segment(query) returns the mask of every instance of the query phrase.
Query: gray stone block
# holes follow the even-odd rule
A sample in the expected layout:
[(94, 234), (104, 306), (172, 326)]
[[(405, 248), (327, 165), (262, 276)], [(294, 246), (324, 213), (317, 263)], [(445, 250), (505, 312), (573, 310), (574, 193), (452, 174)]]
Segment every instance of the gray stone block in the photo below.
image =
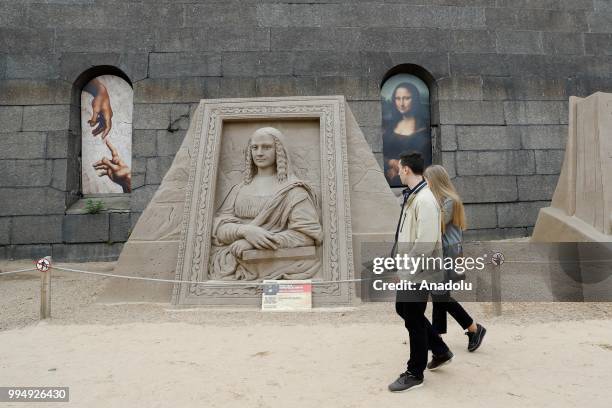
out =
[(397, 65), (405, 64), (409, 61), (414, 64), (422, 67), (429, 72), (436, 78), (444, 77), (450, 75), (448, 59), (448, 53), (439, 51), (435, 52), (395, 52), (392, 50), (389, 52), (371, 52), (361, 53), (364, 72), (370, 77), (375, 78), (378, 86), (382, 77), (388, 73), (389, 69)]
[(109, 213), (99, 213), (97, 214), (68, 214), (64, 216), (63, 221), (63, 232), (62, 230), (63, 241), (67, 243), (105, 242), (109, 241)]
[(38, 80), (13, 79), (0, 81), (0, 105), (37, 105), (60, 104), (68, 104), (71, 100), (72, 84), (65, 81), (55, 80)]
[(535, 175), (531, 176), (518, 176), (517, 178), (519, 198), (520, 201), (528, 201), (551, 200), (557, 184), (558, 179), (558, 175)]
[(568, 118), (568, 107), (567, 102), (561, 101), (508, 101), (503, 104), (506, 122), (509, 124), (529, 125), (548, 124), (567, 124)]
[(189, 125), (189, 120), (191, 112), (191, 107), (187, 104), (173, 104), (171, 109), (170, 116), (170, 124), (167, 131), (174, 132), (180, 130), (184, 130), (188, 129)]
[[(322, 15), (324, 11), (321, 6), (310, 4), (258, 4), (256, 12), (258, 25), (262, 27), (298, 27), (307, 26), (316, 27), (321, 25), (322, 19)], [(325, 9), (326, 13), (329, 10)]]
[(441, 79), (437, 82), (438, 88), (438, 100), (482, 100), (483, 95), (482, 90), (482, 78), (478, 77), (450, 77)]
[(12, 224), (12, 229), (11, 244), (31, 244), (54, 243), (62, 242), (62, 215), (53, 215), (51, 216), (33, 216), (13, 217)]
[(270, 44), (270, 28), (259, 28), (236, 26), (224, 26), (222, 27), (198, 28), (181, 28), (165, 30), (158, 33), (158, 37), (155, 42), (155, 52), (161, 52), (230, 51), (268, 51), (271, 49)]
[(455, 178), (457, 174), (456, 169), (456, 153), (454, 152), (442, 152), (441, 155), (441, 162), (442, 166), (446, 169), (449, 174), (450, 178)]
[[(372, 47), (368, 48), (362, 48), (360, 44), (360, 30), (356, 28), (312, 28), (298, 27), (296, 28), (272, 28), (270, 33), (271, 37), (270, 42), (270, 49), (276, 51), (276, 50), (295, 51), (337, 51), (344, 52), (365, 50), (364, 51), (372, 50)], [(374, 49), (374, 51), (379, 51), (383, 49)]]
[(598, 12), (612, 12), (612, 3), (608, 0), (593, 0), (592, 3), (593, 9)]
[(10, 252), (9, 259), (15, 260), (22, 259), (26, 259), (30, 260), (35, 261), (46, 256), (52, 256), (52, 245), (48, 244), (40, 244), (38, 245), (15, 245), (11, 246), (9, 252)]
[(316, 6), (316, 10), (319, 12), (321, 25), (331, 27), (398, 27), (407, 26), (407, 19), (402, 18), (402, 5), (388, 3), (381, 7), (380, 4), (373, 3), (341, 4), (322, 4)]
[(221, 55), (218, 53), (187, 53), (182, 52), (178, 53), (151, 53), (149, 59), (149, 78), (170, 78), (196, 76), (198, 77), (207, 76), (221, 76)]
[(497, 52), (505, 54), (542, 54), (543, 50), (542, 33), (533, 31), (497, 31), (496, 36)]
[(140, 158), (141, 157), (137, 158), (133, 158), (132, 163), (132, 175), (139, 174), (145, 174), (146, 172), (146, 163), (148, 159), (144, 157)]
[(589, 30), (588, 31), (595, 33), (609, 33), (612, 31), (610, 28), (612, 24), (612, 12), (608, 11), (604, 12), (587, 12), (587, 18)]
[(215, 2), (205, 3), (185, 4), (184, 9), (185, 18), (184, 21), (184, 27), (213, 27), (236, 26), (249, 26), (253, 27), (257, 26), (256, 9), (256, 5), (245, 2), (232, 0), (232, 1)]
[(529, 227), (534, 226), (540, 209), (549, 206), (549, 201), (536, 201), (532, 202), (504, 203), (497, 204), (498, 224), (501, 227)]
[(474, 151), (461, 151), (457, 152), (457, 173), (460, 175), (522, 175), (535, 173), (535, 161), (533, 151), (521, 150), (505, 150), (503, 151), (492, 151), (488, 152)]
[(510, 100), (514, 101), (519, 100), (552, 100), (567, 101), (570, 95), (574, 94), (571, 89), (571, 82), (566, 78), (548, 78), (526, 77), (483, 77), (484, 100)]
[(466, 204), (465, 209), (468, 229), (497, 228), (497, 221), (496, 204)]
[[(347, 43), (347, 50), (357, 50), (354, 45), (358, 45), (358, 50), (369, 51), (391, 51), (420, 52), (442, 52), (450, 50), (450, 32), (448, 31), (423, 28), (414, 29), (396, 28), (366, 28), (361, 30), (356, 38), (351, 38)], [(341, 52), (341, 47), (336, 49)], [(341, 44), (336, 43), (336, 47)]]
[(114, 66), (120, 69), (131, 79), (132, 83), (139, 81), (147, 77), (148, 73), (148, 53), (143, 53), (127, 52), (123, 53), (111, 52), (104, 53), (93, 50), (89, 52), (65, 52), (65, 49), (60, 56), (59, 69), (59, 74), (60, 78), (73, 83), (78, 77), (82, 73), (93, 66), (104, 65)]
[(450, 43), (450, 50), (454, 53), (495, 53), (497, 49), (496, 38), (494, 31), (484, 30), (458, 30), (451, 32)]
[(460, 150), (513, 150), (521, 148), (521, 135), (517, 129), (505, 126), (457, 126), (456, 129), (458, 148)]
[(54, 29), (32, 28), (8, 28), (0, 27), (0, 53), (15, 54), (42, 54), (53, 53), (54, 49)]
[(0, 260), (8, 260), (10, 257), (10, 246), (0, 246)]
[(583, 33), (543, 33), (543, 49), (546, 54), (566, 54), (585, 55), (585, 42)]
[(132, 137), (132, 153), (134, 158), (139, 157), (151, 157), (157, 154), (156, 142), (157, 136), (156, 138), (157, 130), (134, 130)]
[[(54, 188), (63, 191), (69, 191), (68, 180), (68, 159), (57, 159), (52, 161), (52, 174), (50, 186)], [(77, 169), (71, 169), (73, 171)]]
[(313, 77), (261, 77), (256, 79), (256, 96), (291, 96), (314, 95), (316, 92), (316, 79)]
[(441, 139), (441, 147), (442, 151), (453, 151), (457, 150), (457, 142), (456, 129), (454, 125), (440, 125)]
[(157, 154), (160, 156), (174, 156), (180, 147), (186, 135), (186, 131), (180, 131), (170, 132), (162, 130), (157, 131)]
[(137, 174), (133, 173), (132, 175), (132, 179), (131, 184), (133, 190), (136, 189), (140, 188), (145, 185), (146, 174), (144, 173)]
[(564, 55), (510, 54), (453, 54), (449, 54), (450, 68), (453, 75), (473, 76), (505, 76), (526, 77), (533, 76), (547, 78), (566, 78), (575, 76), (576, 72), (583, 72), (587, 69), (593, 69), (589, 65), (587, 68), (583, 57)]
[[(527, 9), (531, 8), (540, 9), (569, 10), (593, 10), (593, 0), (497, 0), (497, 6), (507, 8), (516, 8)], [(601, 0), (595, 0), (596, 2)]]
[(60, 262), (93, 262), (112, 261), (117, 260), (123, 247), (123, 243), (107, 244), (109, 243), (84, 243), (82, 244), (53, 244), (53, 260)]
[(8, 133), (0, 134), (0, 140), (2, 140), (2, 147), (0, 150), (0, 159), (28, 159), (45, 158), (45, 145), (46, 137), (45, 133), (35, 132), (15, 132), (13, 133)]
[(16, 132), (21, 130), (23, 113), (23, 107), (19, 106), (0, 106), (0, 132)]
[(164, 157), (147, 158), (147, 164), (145, 184), (149, 185), (152, 184), (160, 184), (163, 178), (167, 172), (171, 165), (174, 158), (174, 156), (168, 156)]
[(123, 242), (127, 241), (131, 230), (130, 213), (126, 212), (127, 213), (110, 213), (110, 217), (109, 221), (110, 225), (110, 242)]
[(568, 129), (566, 125), (536, 125), (532, 126), (519, 126), (515, 128), (521, 133), (522, 145), (524, 149), (565, 149), (568, 133)]
[(539, 174), (559, 174), (563, 163), (564, 155), (564, 150), (535, 150), (536, 172)]
[(11, 225), (12, 219), (11, 217), (0, 217), (0, 245), (6, 245), (10, 244)]
[(46, 186), (50, 184), (52, 176), (53, 161), (47, 160), (0, 160), (0, 174), (3, 174), (0, 178), (0, 187), (29, 187)]
[(145, 79), (134, 84), (134, 104), (155, 103), (181, 103), (198, 102), (202, 99), (207, 99), (214, 98), (219, 96), (219, 78), (214, 78), (187, 77), (183, 78)]
[(376, 99), (380, 98), (380, 89), (377, 81), (372, 81), (366, 78), (355, 76), (348, 77), (344, 76), (327, 76), (323, 77), (315, 77), (315, 84), (316, 88), (315, 95), (344, 95), (348, 101)]
[(441, 29), (479, 29), (486, 28), (485, 13), (484, 8), (470, 7), (448, 7), (444, 6), (440, 7), (436, 6), (423, 7), (408, 5), (402, 5), (400, 13), (402, 26), (413, 27), (429, 27)]
[(253, 95), (262, 96), (267, 96), (265, 95), (260, 95), (258, 87), (260, 83), (262, 87), (261, 92), (265, 93), (268, 86), (272, 88), (282, 87), (282, 84), (289, 86), (293, 85), (293, 80), (283, 80), (272, 77), (268, 78), (258, 78), (257, 81), (253, 78), (239, 77), (230, 77), (226, 78), (221, 78), (219, 82), (218, 96), (222, 98), (237, 97), (252, 97)]
[(224, 77), (240, 76), (253, 77), (269, 75), (293, 75), (293, 62), (295, 55), (290, 52), (282, 52), (226, 52), (222, 53), (222, 73)]
[(25, 27), (28, 21), (27, 18), (27, 8), (18, 3), (8, 2), (2, 1), (2, 8), (0, 11), (0, 27), (13, 28)]
[(150, 201), (157, 189), (158, 189), (159, 185), (145, 185), (145, 186), (132, 190), (130, 201), (130, 206), (132, 211), (142, 212), (146, 207)]
[(47, 132), (46, 141), (46, 152), (45, 157), (49, 159), (60, 158), (67, 158), (69, 154), (70, 132), (65, 130), (59, 131), (51, 131)]
[(521, 8), (489, 8), (485, 9), (486, 24), (488, 28), (495, 30), (522, 30), (572, 32), (583, 32), (587, 30), (587, 23), (585, 14), (583, 12), (563, 11), (539, 9), (522, 9)]
[[(606, 33), (584, 33), (585, 39), (585, 50), (586, 54), (593, 55), (612, 55), (612, 34)], [(612, 28), (609, 30), (612, 31)]]
[(355, 101), (347, 103), (349, 106), (357, 122), (361, 126), (376, 126), (380, 127), (382, 118), (380, 101)]
[(9, 54), (6, 60), (6, 77), (13, 79), (33, 79), (37, 78), (46, 79), (55, 79), (59, 78), (59, 56), (55, 54)]
[(133, 129), (167, 129), (170, 124), (170, 114), (172, 106), (171, 104), (134, 104), (133, 123)]
[(66, 29), (60, 28), (56, 30), (55, 39), (55, 48), (67, 52), (82, 52), (87, 53), (93, 50), (102, 53), (144, 53), (153, 51), (155, 39), (154, 31), (150, 29), (142, 29), (126, 27), (111, 29), (91, 29), (87, 28), (79, 29)]
[(504, 112), (502, 102), (460, 101), (439, 101), (440, 124), (489, 124), (493, 125), (497, 124), (501, 125), (504, 124)]
[(516, 176), (458, 176), (453, 181), (460, 195), (465, 203), (490, 203), (515, 201), (518, 197)]
[(24, 107), (23, 118), (23, 130), (26, 131), (67, 130), (69, 126), (70, 105), (45, 105), (43, 106), (28, 106)]
[(357, 76), (363, 74), (361, 61), (359, 53), (352, 53), (332, 52), (329, 51), (325, 52), (303, 52), (296, 54), (294, 62), (294, 75), (300, 75), (329, 76), (339, 76), (343, 75), (350, 76)]
[(498, 228), (496, 229), (483, 229), (469, 230), (464, 233), (464, 242), (479, 241), (484, 241), (508, 239), (525, 237), (529, 236), (528, 228)]

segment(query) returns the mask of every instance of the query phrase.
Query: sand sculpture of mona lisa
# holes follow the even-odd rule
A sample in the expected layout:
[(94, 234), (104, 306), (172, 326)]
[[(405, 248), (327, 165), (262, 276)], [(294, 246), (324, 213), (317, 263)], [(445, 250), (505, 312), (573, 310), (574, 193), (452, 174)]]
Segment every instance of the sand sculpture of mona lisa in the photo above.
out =
[[(276, 128), (264, 127), (255, 131), (250, 137), (245, 152), (245, 168), (242, 182), (232, 187), (214, 216), (212, 224), (212, 243), (209, 270), (211, 280), (306, 279), (313, 277), (320, 269), (320, 260), (316, 256), (299, 259), (274, 255), (277, 249), (321, 246), (323, 235), (316, 198), (310, 186), (295, 176), (292, 171), (290, 156), (285, 146), (283, 134)], [(251, 250), (268, 250), (269, 258), (254, 262), (243, 259), (244, 252)]]
[(414, 150), (421, 152), (424, 156), (426, 166), (432, 163), (432, 148), (430, 128), (429, 99), (429, 91), (425, 83), (416, 76), (405, 74), (398, 74), (387, 80), (382, 87), (381, 96), (383, 123), (383, 155), (385, 176), (391, 187), (402, 187), (399, 175), (399, 156), (402, 152)]

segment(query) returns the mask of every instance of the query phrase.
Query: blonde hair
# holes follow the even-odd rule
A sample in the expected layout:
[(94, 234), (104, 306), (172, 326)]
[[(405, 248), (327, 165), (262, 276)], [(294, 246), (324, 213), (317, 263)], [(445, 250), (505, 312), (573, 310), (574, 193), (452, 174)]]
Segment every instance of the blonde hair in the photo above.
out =
[(245, 169), (243, 182), (246, 184), (250, 184), (257, 173), (257, 168), (252, 158), (251, 145), (253, 136), (258, 135), (271, 135), (274, 141), (275, 152), (276, 172), (277, 180), (280, 182), (284, 182), (287, 180), (289, 171), (288, 154), (283, 144), (284, 135), (277, 129), (270, 127), (264, 127), (255, 131), (249, 140), (245, 152)]
[[(451, 222), (456, 226), (463, 230), (467, 229), (467, 224), (464, 206), (458, 193), (451, 181), (448, 173), (442, 165), (431, 165), (426, 168), (423, 175), (427, 182), (430, 189), (441, 207), (442, 211), (444, 211), (444, 200), (448, 198), (453, 199), (453, 216)], [(444, 217), (442, 217), (442, 233), (445, 230)]]

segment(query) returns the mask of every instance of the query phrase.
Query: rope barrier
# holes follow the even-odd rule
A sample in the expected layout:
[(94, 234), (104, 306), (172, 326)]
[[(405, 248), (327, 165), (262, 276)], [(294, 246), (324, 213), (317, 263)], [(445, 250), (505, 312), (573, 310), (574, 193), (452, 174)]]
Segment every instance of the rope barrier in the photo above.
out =
[(35, 271), (38, 269), (34, 268), (28, 268), (30, 269), (25, 269), (12, 271), (4, 272), (0, 272), (0, 275), (6, 275), (18, 273), (23, 272), (31, 271)]

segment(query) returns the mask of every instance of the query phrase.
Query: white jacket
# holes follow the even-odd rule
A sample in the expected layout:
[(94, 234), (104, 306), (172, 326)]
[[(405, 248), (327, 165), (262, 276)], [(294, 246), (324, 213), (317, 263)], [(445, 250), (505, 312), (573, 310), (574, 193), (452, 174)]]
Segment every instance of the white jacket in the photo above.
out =
[[(398, 238), (398, 254), (403, 257), (405, 253), (410, 257), (435, 257), (442, 256), (441, 233), (441, 212), (438, 203), (427, 185), (415, 194), (410, 196), (404, 207), (400, 221), (400, 226)], [(416, 273), (422, 271), (421, 267)]]

